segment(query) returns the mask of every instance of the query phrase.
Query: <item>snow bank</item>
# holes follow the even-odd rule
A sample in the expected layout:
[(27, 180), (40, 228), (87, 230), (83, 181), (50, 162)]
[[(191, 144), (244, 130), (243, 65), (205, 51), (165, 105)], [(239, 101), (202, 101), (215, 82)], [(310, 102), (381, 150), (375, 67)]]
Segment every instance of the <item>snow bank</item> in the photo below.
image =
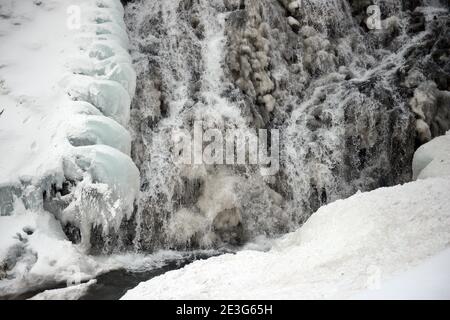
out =
[(395, 300), (406, 300), (443, 299), (447, 300), (450, 299), (450, 250), (448, 249), (443, 252), (427, 260), (418, 266), (388, 281), (380, 286), (377, 290), (365, 291), (354, 296), (353, 299), (378, 300), (386, 299)]
[(96, 284), (96, 279), (88, 281), (89, 282), (64, 288), (51, 290), (47, 290), (29, 299), (30, 300), (77, 300), (84, 296), (92, 285)]
[(348, 199), (337, 201), (320, 209), (297, 231), (274, 242), (273, 247), (269, 252), (243, 251), (233, 255), (225, 255), (203, 261), (198, 261), (180, 270), (170, 272), (141, 284), (127, 293), (122, 299), (272, 299), (349, 298), (359, 291), (371, 288), (378, 282), (382, 282), (448, 247), (450, 239), (450, 180), (435, 178), (410, 183), (402, 186), (381, 189), (366, 193), (359, 193)]
[[(129, 156), (131, 143), (131, 137), (125, 128), (129, 118), (130, 102), (136, 88), (136, 78), (128, 51), (128, 39), (123, 19), (123, 8), (119, 0), (60, 0), (22, 1), (2, 0), (0, 6), (0, 148), (0, 295), (29, 290), (44, 283), (64, 281), (73, 277), (72, 266), (78, 268), (77, 276), (88, 279), (94, 275), (98, 266), (85, 252), (89, 247), (89, 235), (92, 225), (103, 226), (104, 232), (115, 230), (122, 220), (130, 215), (139, 190), (139, 173)], [(64, 233), (62, 225), (68, 223), (81, 229), (82, 246), (71, 244)]]
[(420, 147), (414, 155), (413, 164), (413, 179), (423, 179), (433, 177), (446, 176), (450, 176), (450, 132), (447, 132), (447, 134), (436, 138)]
[(43, 210), (35, 211), (26, 209), (21, 200), (16, 199), (13, 212), (10, 216), (0, 216), (0, 299), (11, 297), (35, 290), (62, 286), (64, 288), (53, 290), (46, 290), (32, 299), (77, 299), (85, 293), (89, 286), (95, 284), (95, 277), (110, 270), (125, 269), (135, 272), (141, 272), (162, 267), (175, 260), (182, 261), (189, 258), (191, 254), (214, 254), (214, 252), (184, 252), (162, 251), (149, 255), (145, 255), (133, 253), (95, 256), (86, 255), (82, 245), (76, 245), (67, 240), (60, 224), (53, 215)]
[(81, 250), (67, 240), (58, 221), (50, 213), (43, 211), (31, 211), (26, 209), (21, 201), (15, 201), (14, 215), (0, 217), (0, 269), (4, 272), (0, 277), (0, 296), (14, 295), (26, 291), (31, 291), (46, 283), (75, 282), (92, 278), (96, 273), (100, 265), (90, 257), (83, 254)]

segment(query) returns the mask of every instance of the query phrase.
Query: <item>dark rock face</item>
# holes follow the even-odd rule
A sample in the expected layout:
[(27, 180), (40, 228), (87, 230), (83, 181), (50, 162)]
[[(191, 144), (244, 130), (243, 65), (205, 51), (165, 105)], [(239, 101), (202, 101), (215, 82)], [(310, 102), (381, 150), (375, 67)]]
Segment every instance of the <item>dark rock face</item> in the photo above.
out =
[[(379, 1), (381, 30), (371, 30), (366, 23), (369, 0), (325, 1), (303, 0), (300, 5), (290, 0), (136, 1), (126, 5), (126, 19), (133, 48), (132, 53), (138, 76), (137, 92), (133, 102), (131, 126), (134, 136), (133, 157), (141, 172), (142, 196), (132, 220), (123, 230), (127, 234), (125, 243), (138, 249), (205, 247), (242, 243), (259, 235), (276, 235), (296, 228), (320, 206), (354, 193), (405, 182), (411, 178), (411, 162), (414, 151), (421, 144), (450, 129), (450, 112), (449, 11), (445, 1), (435, 1), (436, 6), (425, 6), (422, 1)], [(194, 121), (203, 120), (204, 128), (278, 129), (280, 133), (280, 170), (275, 176), (263, 177), (253, 165), (180, 167), (173, 164), (171, 134), (174, 129), (182, 128), (192, 132)]]

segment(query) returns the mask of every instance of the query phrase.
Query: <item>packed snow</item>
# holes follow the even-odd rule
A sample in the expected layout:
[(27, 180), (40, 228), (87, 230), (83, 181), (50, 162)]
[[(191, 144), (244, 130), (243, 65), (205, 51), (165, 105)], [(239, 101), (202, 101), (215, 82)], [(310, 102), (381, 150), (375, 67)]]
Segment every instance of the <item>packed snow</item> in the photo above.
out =
[(450, 299), (450, 290), (449, 286), (450, 282), (450, 249), (446, 249), (445, 251), (427, 260), (423, 263), (400, 275), (389, 280), (382, 284), (374, 290), (367, 291), (359, 293), (353, 297), (353, 299), (378, 300), (388, 299), (393, 300), (406, 300), (443, 299), (447, 300)]
[(50, 290), (46, 290), (43, 292), (29, 299), (30, 300), (77, 300), (87, 293), (88, 289), (93, 285), (96, 284), (96, 280), (94, 279), (85, 283), (64, 288)]
[[(444, 299), (450, 296), (450, 287), (448, 267), (450, 261), (450, 179), (445, 173), (445, 162), (438, 161), (433, 169), (433, 178), (422, 179), (403, 185), (357, 194), (345, 200), (339, 200), (321, 208), (297, 231), (274, 241), (269, 252), (261, 252), (248, 250), (195, 262), (177, 271), (172, 271), (143, 283), (128, 292), (122, 299), (326, 299), (433, 298)], [(435, 156), (436, 150), (448, 150), (450, 143), (446, 136), (432, 141), (418, 152), (415, 163), (415, 172), (421, 171)]]
[(46, 212), (33, 212), (26, 209), (20, 201), (16, 201), (13, 215), (0, 217), (0, 257), (2, 264), (2, 269), (6, 267), (7, 271), (3, 270), (4, 274), (0, 283), (0, 297), (37, 289), (44, 284), (55, 284), (63, 282), (72, 282), (83, 281), (91, 278), (100, 270), (100, 265), (67, 240), (58, 221), (51, 215)]

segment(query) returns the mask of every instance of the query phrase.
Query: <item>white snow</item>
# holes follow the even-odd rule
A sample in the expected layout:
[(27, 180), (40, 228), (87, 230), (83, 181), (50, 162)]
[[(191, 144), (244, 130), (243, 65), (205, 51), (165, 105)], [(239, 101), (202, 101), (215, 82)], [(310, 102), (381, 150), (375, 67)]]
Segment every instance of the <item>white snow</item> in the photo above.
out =
[[(122, 299), (346, 299), (410, 298), (439, 299), (449, 298), (450, 292), (450, 194), (450, 179), (445, 172), (446, 162), (436, 162), (433, 172), (433, 178), (422, 179), (403, 185), (380, 189), (366, 193), (358, 193), (347, 199), (337, 201), (321, 208), (297, 231), (273, 242), (271, 250), (267, 252), (247, 250), (195, 262), (179, 270), (172, 271), (142, 283), (126, 293)], [(448, 150), (450, 143), (448, 135), (432, 141), (420, 149), (415, 159), (415, 171), (419, 172), (438, 156), (444, 156), (442, 150)]]
[[(139, 172), (129, 157), (131, 139), (126, 129), (130, 103), (136, 87), (136, 77), (127, 48), (129, 44), (122, 17), (123, 8), (119, 0), (52, 0), (30, 1), (2, 0), (0, 4), (0, 150), (0, 189), (21, 188), (22, 198), (7, 202), (2, 197), (0, 223), (0, 296), (20, 293), (50, 283), (88, 281), (102, 272), (121, 267), (148, 268), (179, 254), (165, 253), (144, 257), (131, 254), (126, 256), (94, 257), (85, 254), (92, 225), (102, 225), (105, 233), (118, 227), (124, 217), (129, 217), (139, 190)], [(269, 246), (267, 242), (247, 246), (245, 251), (196, 262), (180, 270), (167, 273), (142, 284), (125, 294), (124, 299), (225, 298), (271, 299), (294, 298), (449, 298), (450, 194), (450, 134), (431, 141), (417, 151), (413, 166), (415, 182), (362, 194), (323, 207), (299, 230), (271, 243), (270, 251), (262, 252), (249, 249)], [(74, 200), (59, 218), (43, 210), (41, 184), (61, 184), (66, 178), (79, 182), (73, 191)], [(79, 298), (95, 280), (77, 286), (47, 291), (37, 295), (34, 299)], [(61, 227), (61, 222), (70, 221), (81, 228), (82, 244), (75, 245), (68, 241)], [(221, 201), (205, 193), (199, 204), (216, 201), (216, 207), (232, 208), (233, 196), (225, 192)], [(207, 62), (211, 89), (220, 77), (217, 55)], [(80, 8), (81, 28), (69, 28), (70, 8), (74, 4)], [(207, 45), (220, 50), (224, 38), (209, 28)], [(322, 41), (317, 50), (322, 65), (327, 63), (326, 43)], [(217, 99), (219, 108), (211, 108), (211, 114), (222, 108), (233, 116), (237, 109), (222, 105), (222, 101)], [(302, 33), (311, 33), (310, 47), (317, 46), (311, 30), (302, 29)], [(174, 226), (175, 234), (181, 225), (177, 220)], [(299, 23), (290, 16), (289, 21), (293, 26)], [(185, 216), (182, 212), (179, 216), (182, 225)], [(86, 201), (92, 194), (97, 196)]]
[(380, 285), (380, 287), (373, 290), (363, 292), (354, 296), (353, 299), (378, 300), (386, 299), (393, 300), (418, 300), (433, 299), (431, 300), (443, 299), (447, 300), (450, 299), (450, 248), (443, 252), (427, 260), (418, 266)]
[(450, 240), (450, 179), (429, 179), (398, 186), (356, 195), (346, 200), (338, 201), (322, 208), (309, 219), (297, 232), (290, 234), (275, 242), (270, 252), (243, 251), (233, 255), (225, 255), (193, 263), (180, 270), (170, 272), (141, 284), (127, 293), (122, 299), (322, 299), (349, 298), (357, 292), (369, 288), (377, 277), (382, 281), (419, 263), (449, 246)]
[(133, 208), (134, 201), (139, 191), (139, 173), (134, 164), (122, 153), (110, 147), (99, 145), (94, 147), (90, 146), (78, 147), (74, 155), (78, 166), (73, 170), (66, 167), (65, 175), (75, 180), (83, 179), (75, 188), (73, 192), (75, 198), (64, 211), (62, 220), (74, 222), (81, 230), (82, 242), (85, 247), (89, 247), (90, 234), (92, 226), (103, 226), (103, 231), (106, 235), (111, 228), (117, 231), (124, 217), (130, 218)]
[[(46, 0), (37, 2), (5, 0), (1, 3), (0, 10), (11, 17), (1, 20), (0, 29), (0, 84), (0, 111), (4, 110), (0, 118), (0, 153), (9, 157), (0, 157), (0, 183), (16, 181), (23, 175), (38, 177), (45, 175), (49, 171), (56, 171), (59, 167), (58, 163), (63, 155), (67, 155), (73, 147), (66, 138), (85, 138), (86, 130), (90, 131), (88, 142), (93, 145), (106, 144), (129, 154), (130, 139), (120, 125), (107, 119), (99, 119), (102, 113), (126, 126), (129, 115), (130, 96), (134, 94), (135, 76), (127, 50), (123, 47), (128, 43), (121, 15), (123, 9), (119, 0), (106, 0), (94, 2), (85, 0), (75, 2), (68, 0), (58, 1)], [(72, 29), (67, 26), (69, 15), (66, 10), (74, 4), (80, 7), (81, 22), (80, 29)], [(106, 140), (114, 132), (116, 142)]]

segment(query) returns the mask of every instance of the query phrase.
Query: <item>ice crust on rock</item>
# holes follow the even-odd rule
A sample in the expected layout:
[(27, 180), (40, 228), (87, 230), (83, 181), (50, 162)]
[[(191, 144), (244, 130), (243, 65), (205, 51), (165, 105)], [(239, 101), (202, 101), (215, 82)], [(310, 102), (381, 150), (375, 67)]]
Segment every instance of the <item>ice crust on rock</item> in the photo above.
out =
[(59, 222), (49, 212), (27, 210), (22, 201), (18, 200), (14, 203), (15, 209), (13, 215), (0, 217), (0, 267), (5, 270), (4, 277), (0, 277), (0, 297), (32, 290), (44, 283), (74, 282), (89, 279), (95, 274), (99, 266), (91, 257), (85, 256), (83, 252), (66, 239)]
[(83, 116), (78, 115), (72, 117), (67, 125), (67, 129), (66, 133), (70, 143), (74, 146), (99, 145), (107, 145), (120, 151), (129, 156), (130, 152), (131, 138), (129, 132), (112, 119), (97, 115)]
[(92, 285), (96, 284), (96, 280), (92, 279), (85, 283), (80, 284), (71, 286), (64, 288), (51, 290), (47, 290), (32, 297), (28, 300), (77, 300), (87, 293), (87, 292)]
[(127, 92), (119, 82), (108, 80), (98, 80), (89, 76), (78, 75), (73, 77), (72, 75), (68, 77), (71, 78), (62, 80), (62, 85), (72, 99), (89, 102), (101, 111), (104, 115), (113, 119), (124, 126), (128, 123), (129, 117), (129, 112), (130, 98)]
[[(134, 70), (130, 64), (127, 57), (123, 56), (114, 56), (98, 61), (85, 57), (75, 57), (68, 62), (68, 68), (74, 73), (87, 76), (93, 76), (98, 79), (115, 81), (122, 85), (131, 98), (134, 94), (136, 86), (136, 75)], [(69, 78), (61, 84), (67, 86), (67, 82), (70, 82)]]

